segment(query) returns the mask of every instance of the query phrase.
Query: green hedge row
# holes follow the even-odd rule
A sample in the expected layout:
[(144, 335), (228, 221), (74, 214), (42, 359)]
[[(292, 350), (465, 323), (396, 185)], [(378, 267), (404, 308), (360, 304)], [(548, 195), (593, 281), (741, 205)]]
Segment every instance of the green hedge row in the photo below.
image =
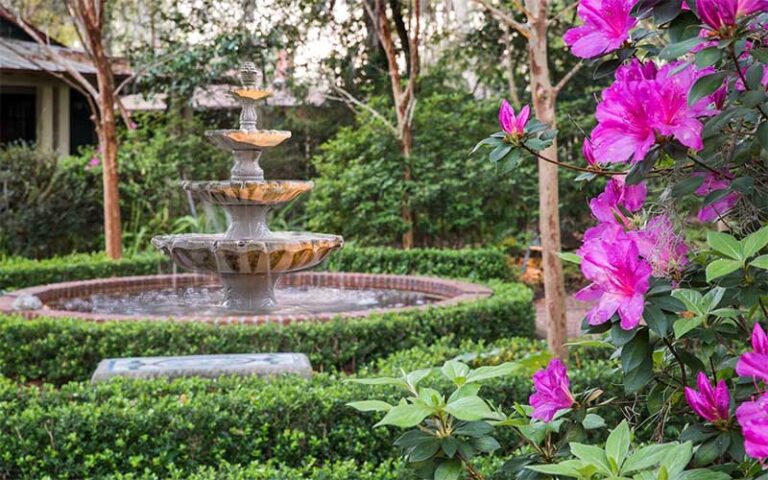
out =
[(44, 260), (34, 260), (16, 257), (0, 259), (0, 290), (10, 290), (51, 283), (121, 276), (148, 275), (172, 272), (171, 262), (159, 254), (144, 254), (116, 261), (109, 259), (103, 252), (94, 254), (76, 254)]
[[(504, 253), (496, 249), (467, 249), (459, 250), (437, 249), (423, 249), (403, 250), (391, 248), (370, 248), (346, 247), (330, 256), (325, 268), (332, 271), (347, 271), (371, 273), (406, 274), (415, 274), (479, 280), (497, 279), (510, 280), (516, 276), (508, 263)], [(39, 261), (20, 258), (0, 258), (0, 290), (9, 290), (50, 283), (119, 276), (146, 275), (172, 272), (172, 264), (163, 256), (156, 253), (149, 253), (117, 261), (109, 260), (104, 253), (90, 254), (76, 254)]]
[(534, 314), (531, 291), (524, 285), (493, 282), (494, 295), (490, 298), (444, 307), (394, 313), (376, 314), (352, 321), (340, 318), (321, 323), (301, 322), (284, 326), (275, 324), (253, 325), (223, 325), (146, 321), (96, 323), (82, 320), (60, 319), (46, 319), (26, 320), (19, 317), (0, 316), (0, 374), (24, 381), (40, 381), (58, 384), (89, 378), (101, 359), (115, 357), (169, 355), (292, 351), (306, 353), (317, 371), (355, 371), (357, 366), (414, 346), (431, 344), (435, 339), (452, 335), (457, 337), (488, 341), (510, 335), (526, 337), (534, 337)]
[(382, 247), (345, 247), (329, 257), (326, 268), (331, 271), (346, 271), (372, 273), (405, 274), (415, 274), (432, 276), (481, 280), (496, 279), (511, 280), (517, 277), (516, 269), (508, 262), (508, 258), (502, 250), (490, 248), (476, 249), (432, 249), (428, 248), (405, 250)]
[[(0, 478), (99, 478), (116, 473), (135, 472), (153, 474), (163, 478), (173, 474), (198, 472), (201, 467), (215, 467), (225, 463), (246, 465), (255, 462), (270, 462), (296, 468), (312, 459), (319, 464), (348, 460), (378, 464), (396, 456), (391, 443), (397, 433), (386, 428), (371, 429), (376, 417), (345, 407), (346, 402), (374, 397), (394, 401), (396, 392), (385, 387), (377, 391), (363, 385), (342, 383), (343, 377), (318, 373), (310, 381), (288, 376), (272, 382), (256, 378), (192, 379), (140, 381), (118, 380), (102, 384), (70, 383), (58, 390), (50, 386), (36, 387), (19, 386), (7, 380), (0, 381)], [(510, 408), (515, 401), (526, 401), (531, 390), (531, 381), (526, 373), (490, 381), (485, 393), (492, 402)], [(596, 385), (607, 388), (617, 379), (610, 363), (590, 361), (570, 373), (575, 390)], [(479, 352), (509, 348), (518, 352), (505, 357), (518, 358), (540, 349), (541, 343), (518, 338), (495, 345), (466, 344), (458, 350)], [(433, 355), (411, 352), (421, 363), (410, 368), (441, 364), (457, 350), (434, 348)], [(407, 354), (390, 363), (385, 361), (378, 364), (384, 374), (398, 367)], [(515, 447), (507, 432), (500, 431), (498, 435), (504, 446)]]

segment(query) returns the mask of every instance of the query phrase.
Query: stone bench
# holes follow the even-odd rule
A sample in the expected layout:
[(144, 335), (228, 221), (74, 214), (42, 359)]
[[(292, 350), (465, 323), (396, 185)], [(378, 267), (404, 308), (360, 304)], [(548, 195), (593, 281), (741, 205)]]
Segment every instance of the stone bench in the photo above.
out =
[(295, 374), (309, 379), (313, 371), (307, 355), (295, 353), (260, 353), (256, 354), (234, 354), (119, 358), (101, 360), (90, 381), (97, 382), (108, 380), (114, 377), (121, 377), (145, 379), (158, 378), (196, 377), (213, 378), (230, 375), (245, 376), (251, 375), (270, 376), (284, 374)]

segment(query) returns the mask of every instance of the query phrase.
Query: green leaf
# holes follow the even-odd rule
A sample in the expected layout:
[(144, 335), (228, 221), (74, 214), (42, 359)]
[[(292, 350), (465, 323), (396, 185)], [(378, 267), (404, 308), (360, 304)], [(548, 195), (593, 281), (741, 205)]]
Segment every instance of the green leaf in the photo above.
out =
[(462, 435), (472, 437), (481, 437), (487, 435), (493, 431), (493, 426), (486, 422), (482, 421), (472, 421), (459, 426), (454, 431), (454, 435)]
[(688, 94), (688, 103), (693, 104), (706, 96), (710, 95), (716, 90), (723, 85), (723, 81), (725, 77), (725, 72), (719, 72), (701, 77), (695, 82)]
[(563, 476), (577, 478), (581, 478), (582, 476), (574, 462), (561, 462), (563, 463), (557, 464), (526, 466), (525, 468), (548, 475), (559, 476)]
[(631, 441), (631, 432), (628, 424), (626, 420), (623, 420), (611, 433), (606, 441), (605, 452), (607, 457), (614, 460), (617, 466), (621, 467), (628, 453)]
[(443, 403), (443, 398), (441, 393), (431, 388), (419, 388), (419, 399), (425, 403), (428, 407), (436, 408), (440, 407)]
[(501, 448), (501, 446), (498, 441), (494, 438), (490, 436), (482, 436), (470, 440), (470, 444), (478, 451), (486, 453), (491, 453)]
[(470, 367), (463, 363), (454, 360), (446, 361), (441, 370), (441, 371), (445, 377), (453, 382), (458, 386), (460, 386), (465, 383), (467, 374), (470, 370)]
[(407, 428), (415, 426), (419, 424), (426, 418), (434, 412), (431, 409), (423, 405), (402, 403), (389, 410), (385, 417), (374, 426), (375, 427), (387, 425), (391, 425), (403, 428)]
[(757, 268), (764, 269), (768, 270), (768, 255), (763, 255), (756, 258), (750, 262), (750, 266), (752, 266)]
[(365, 401), (351, 402), (346, 404), (346, 405), (355, 409), (362, 412), (379, 411), (387, 411), (392, 410), (393, 406), (386, 402), (373, 400)]
[(469, 155), (473, 154), (481, 147), (487, 145), (493, 147), (497, 147), (504, 143), (502, 138), (494, 137), (489, 137), (482, 140), (478, 143), (475, 146), (470, 152)]
[(691, 459), (693, 454), (692, 442), (685, 442), (669, 449), (661, 463), (661, 464), (667, 471), (670, 478), (671, 478), (682, 472)]
[(703, 49), (696, 53), (695, 58), (695, 63), (698, 68), (704, 68), (715, 64), (721, 59), (722, 55), (722, 50), (716, 47), (709, 47)]
[(702, 305), (703, 303), (703, 297), (701, 293), (695, 290), (687, 289), (676, 289), (671, 292), (671, 296), (679, 300), (684, 304), (685, 308), (699, 316), (706, 315)]
[(760, 252), (768, 243), (768, 225), (742, 239), (740, 242), (742, 249), (744, 258), (748, 258)]
[(704, 178), (703, 176), (692, 176), (676, 184), (672, 189), (672, 195), (677, 198), (685, 196), (693, 193), (696, 189), (700, 187), (703, 182)]
[(726, 259), (717, 259), (706, 266), (706, 281), (709, 282), (729, 274), (737, 270), (741, 267), (741, 262), (736, 260)]
[(606, 425), (605, 420), (599, 415), (592, 413), (588, 413), (582, 421), (582, 426), (587, 430), (602, 428)]
[(578, 255), (574, 253), (570, 252), (557, 252), (558, 257), (559, 257), (564, 261), (576, 264), (581, 264), (582, 258)]
[(755, 63), (748, 68), (745, 76), (747, 86), (750, 90), (754, 90), (763, 89), (761, 84), (764, 71), (764, 65), (759, 63)]
[(624, 463), (621, 470), (621, 474), (625, 476), (631, 473), (647, 469), (659, 463), (664, 457), (671, 444), (665, 444), (649, 445), (638, 450), (628, 458)]
[(730, 475), (724, 472), (716, 471), (705, 469), (694, 469), (682, 472), (675, 477), (674, 480), (731, 480), (732, 478)]
[(445, 410), (446, 412), (460, 420), (469, 421), (474, 421), (481, 420), (490, 416), (492, 412), (487, 403), (478, 396), (471, 396), (458, 399), (446, 405)]
[(409, 373), (405, 376), (405, 380), (407, 384), (414, 389), (418, 384), (422, 380), (427, 377), (432, 373), (433, 369), (423, 369), (414, 371)]
[(656, 306), (651, 304), (651, 305), (646, 306), (643, 315), (644, 320), (651, 330), (659, 336), (664, 337), (669, 330), (671, 323), (672, 323), (665, 313), (661, 309)]
[(599, 473), (600, 473), (609, 477), (612, 473), (606, 454), (604, 450), (596, 446), (583, 444), (574, 442), (569, 444), (572, 454), (585, 463), (594, 465)]
[(768, 150), (768, 121), (763, 121), (760, 125), (757, 130), (757, 137), (761, 145), (764, 150)]
[(512, 150), (513, 146), (509, 144), (501, 144), (492, 150), (489, 155), (489, 160), (494, 163), (497, 162), (503, 158)]
[(685, 335), (699, 326), (704, 322), (705, 317), (701, 316), (698, 316), (690, 318), (680, 318), (673, 324), (673, 328), (675, 335), (677, 339), (681, 338)]
[(712, 249), (732, 259), (741, 261), (743, 258), (742, 248), (738, 240), (737, 240), (732, 236), (728, 234), (714, 231), (709, 231), (707, 237), (707, 242)]
[(697, 36), (666, 46), (659, 54), (659, 58), (667, 60), (677, 59), (687, 53), (696, 46), (704, 41), (704, 39)]
[(440, 448), (441, 444), (440, 440), (436, 437), (429, 438), (425, 438), (419, 442), (413, 447), (408, 450), (407, 454), (409, 462), (413, 463), (425, 461), (433, 457)]
[(649, 332), (647, 328), (641, 328), (632, 340), (622, 347), (621, 353), (622, 369), (624, 373), (624, 388), (627, 393), (634, 393), (642, 389), (653, 377), (653, 363), (649, 341)]
[(460, 476), (463, 471), (462, 464), (459, 460), (453, 459), (444, 462), (439, 465), (435, 471), (434, 480), (457, 480)]
[(520, 370), (518, 363), (506, 362), (496, 366), (486, 366), (470, 371), (467, 377), (467, 383), (473, 383), (512, 374)]
[(471, 396), (476, 396), (480, 389), (480, 385), (476, 384), (467, 384), (465, 383), (451, 394), (448, 400), (448, 403), (452, 402), (461, 398)]

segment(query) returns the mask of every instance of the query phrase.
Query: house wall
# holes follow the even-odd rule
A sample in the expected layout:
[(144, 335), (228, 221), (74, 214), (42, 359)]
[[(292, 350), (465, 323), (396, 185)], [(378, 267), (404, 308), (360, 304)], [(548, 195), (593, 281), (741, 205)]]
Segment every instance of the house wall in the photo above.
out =
[(37, 103), (36, 109), (37, 127), (37, 145), (42, 148), (54, 150), (63, 155), (68, 155), (70, 151), (70, 87), (66, 83), (55, 78), (36, 75), (29, 75), (10, 73), (0, 73), (0, 90), (6, 86), (34, 87), (36, 91)]

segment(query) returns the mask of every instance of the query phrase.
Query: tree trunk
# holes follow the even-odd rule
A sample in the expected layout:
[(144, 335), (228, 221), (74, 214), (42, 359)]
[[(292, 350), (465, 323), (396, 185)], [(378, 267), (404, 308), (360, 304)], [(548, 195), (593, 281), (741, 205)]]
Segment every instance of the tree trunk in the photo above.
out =
[(118, 259), (122, 257), (122, 243), (121, 220), (119, 196), (118, 160), (117, 156), (118, 150), (115, 113), (115, 87), (109, 59), (104, 48), (100, 31), (96, 25), (86, 25), (87, 36), (96, 69), (97, 82), (99, 95), (98, 104), (100, 119), (98, 134), (102, 157), (103, 177), (103, 201), (106, 253), (109, 258)]
[(412, 130), (408, 125), (403, 131), (403, 138), (401, 144), (401, 150), (404, 162), (403, 178), (404, 182), (404, 189), (401, 201), (401, 215), (407, 227), (402, 237), (402, 247), (405, 249), (410, 249), (414, 247), (414, 228), (415, 218), (409, 204), (409, 198), (408, 191), (409, 185), (412, 180), (412, 174), (410, 162), (413, 141)]
[[(539, 158), (539, 220), (542, 250), (542, 261), (547, 319), (547, 339), (550, 350), (562, 359), (568, 354), (565, 344), (567, 338), (566, 327), (565, 294), (562, 265), (557, 253), (561, 251), (559, 212), (558, 177), (558, 167)], [(530, 73), (530, 84), (536, 118), (556, 128), (556, 92), (552, 84), (548, 65), (547, 38), (547, 20), (548, 4), (547, 0), (526, 0), (526, 7), (529, 11), (530, 38), (528, 42)], [(542, 152), (542, 156), (557, 161), (557, 142)]]

